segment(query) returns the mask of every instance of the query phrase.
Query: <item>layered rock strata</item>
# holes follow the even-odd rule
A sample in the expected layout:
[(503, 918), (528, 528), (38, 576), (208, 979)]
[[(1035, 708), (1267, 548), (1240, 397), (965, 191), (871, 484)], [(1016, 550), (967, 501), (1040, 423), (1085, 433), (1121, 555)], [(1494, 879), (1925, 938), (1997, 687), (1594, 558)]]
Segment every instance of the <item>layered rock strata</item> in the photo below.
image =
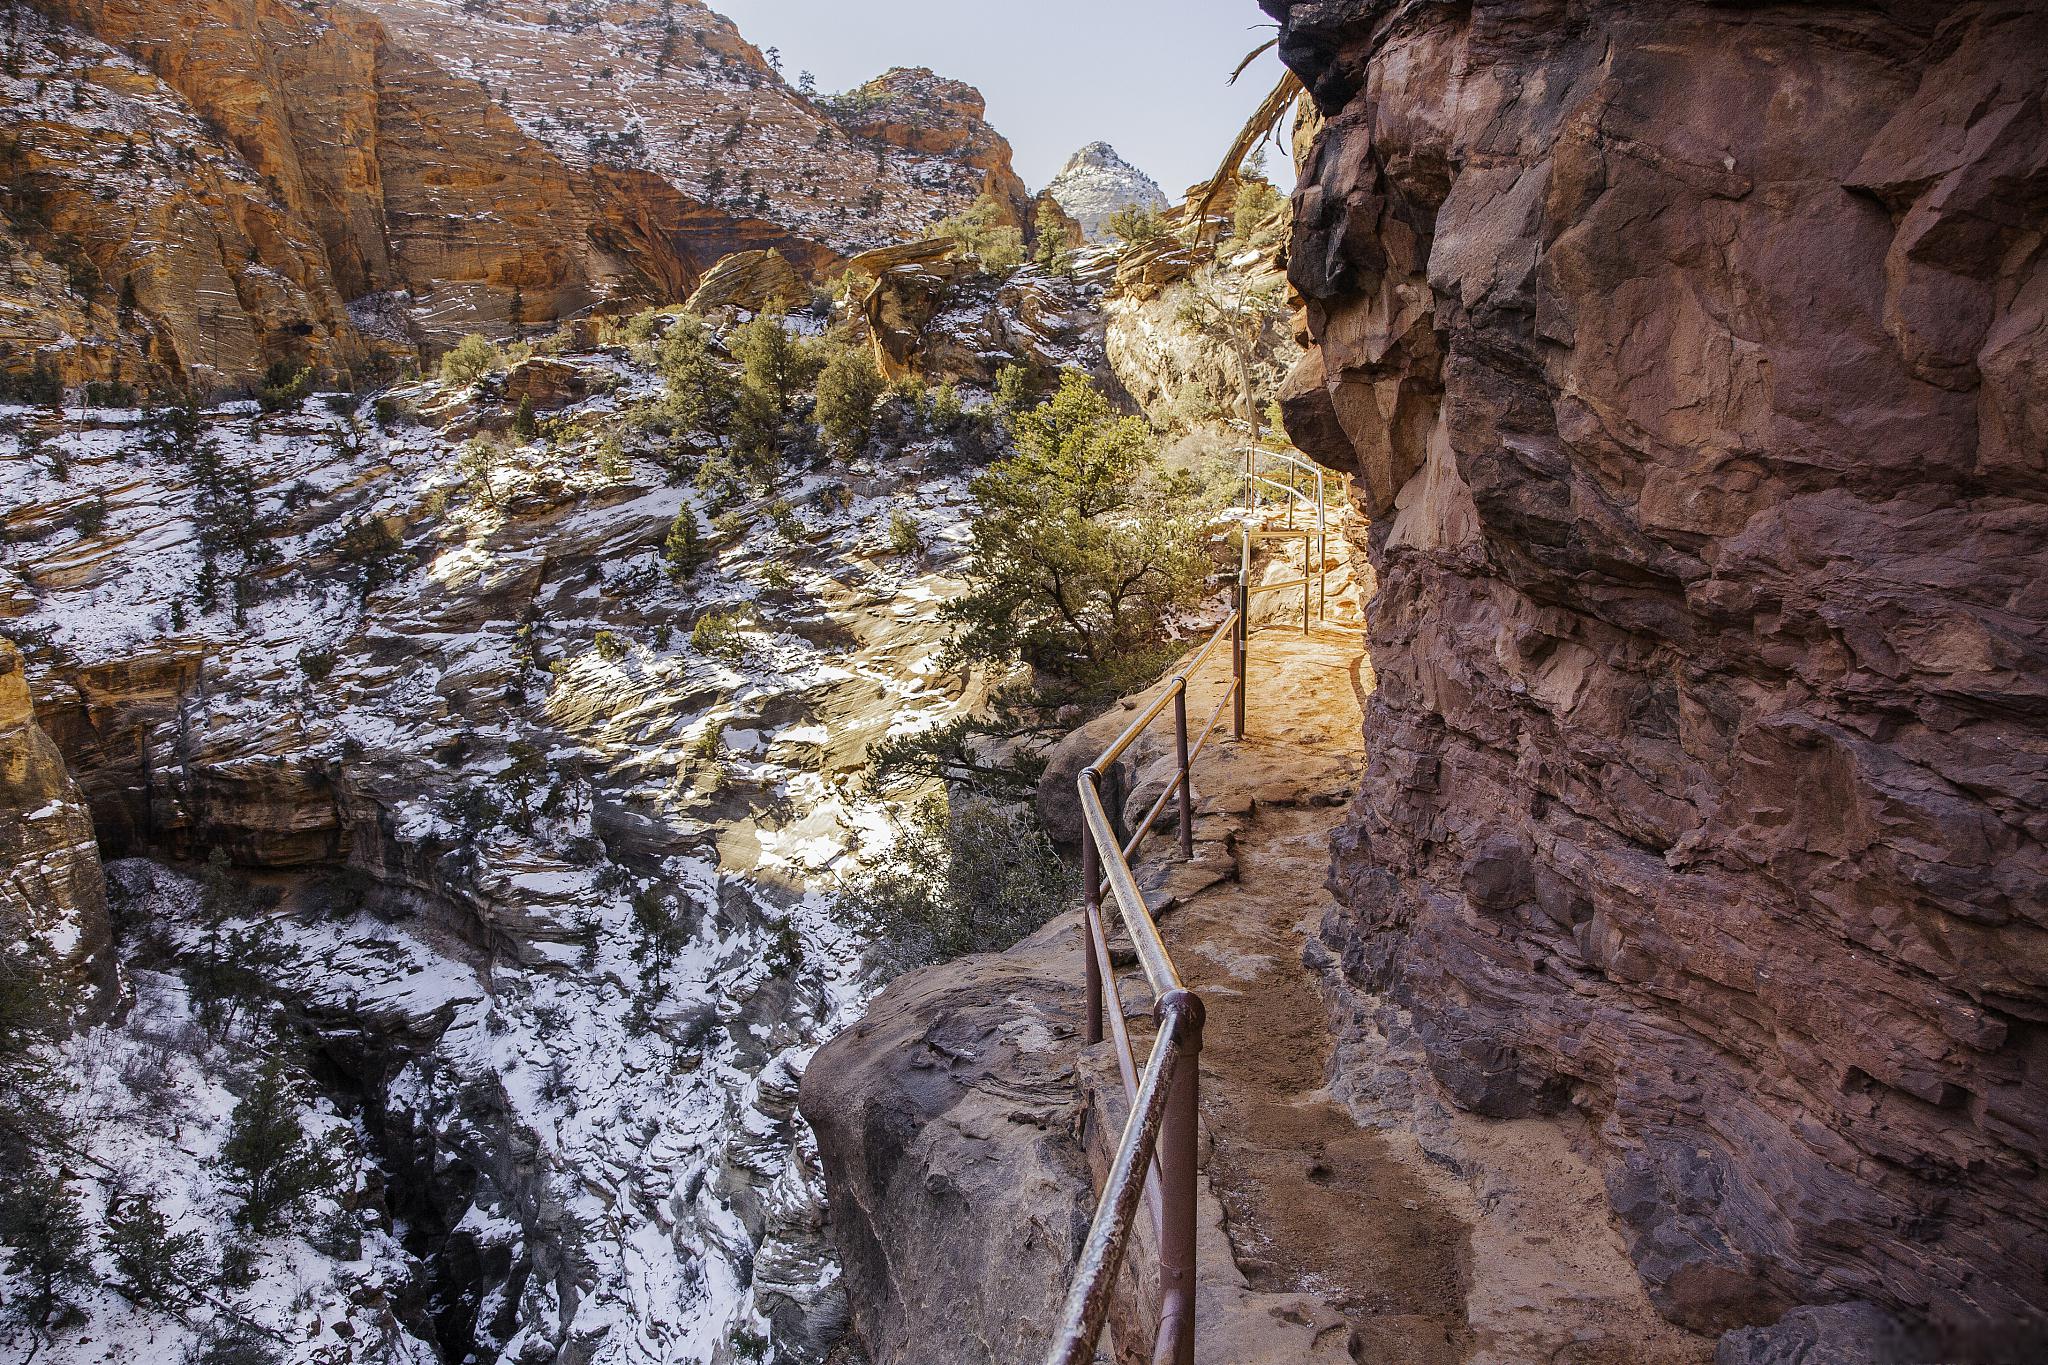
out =
[(0, 637), (0, 916), (11, 937), (5, 948), (12, 955), (25, 945), (42, 955), (59, 980), (80, 990), (79, 1006), (95, 1010), (110, 1002), (115, 982), (104, 882), (90, 814), (55, 744), (37, 723), (23, 661), (13, 644)]
[(2047, 16), (2030, 4), (1428, 4), (1263, 0), (1326, 121), (1304, 164), (1290, 264), (1311, 346), (1284, 403), (1296, 443), (1354, 476), (1381, 587), (1370, 625), (1379, 686), (1366, 721), (1371, 767), (1336, 845), (1328, 938), (1351, 975), (1411, 1011), (1437, 1078), (1462, 1106), (1498, 1116), (1578, 1106), (1598, 1121), (1609, 1195), (1640, 1271), (1667, 1316), (1704, 1329), (1767, 1323), (1797, 1304), (1867, 1298), (1934, 1327), (1943, 1359), (2014, 1359), (2048, 1334), (2042, 1022), (2048, 1021), (2048, 598), (2048, 399), (2040, 378), (2048, 325)]

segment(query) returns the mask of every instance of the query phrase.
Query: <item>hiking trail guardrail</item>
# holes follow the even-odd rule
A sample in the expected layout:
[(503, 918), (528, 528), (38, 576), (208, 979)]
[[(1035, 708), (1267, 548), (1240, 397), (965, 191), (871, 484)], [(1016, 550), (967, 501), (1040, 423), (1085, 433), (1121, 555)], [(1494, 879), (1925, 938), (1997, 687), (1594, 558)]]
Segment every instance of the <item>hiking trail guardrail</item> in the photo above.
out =
[[(1130, 1111), (1093, 1217), (1046, 1365), (1090, 1365), (1107, 1319), (1141, 1200), (1149, 1204), (1158, 1246), (1158, 1321), (1151, 1358), (1155, 1365), (1194, 1365), (1199, 1070), (1205, 1014), (1200, 996), (1186, 986), (1167, 951), (1132, 867), (1137, 852), (1175, 798), (1181, 857), (1194, 856), (1192, 767), (1230, 706), (1233, 740), (1244, 739), (1252, 592), (1302, 587), (1302, 632), (1308, 632), (1312, 582), (1317, 585), (1319, 616), (1327, 604), (1327, 505), (1323, 471), (1291, 453), (1245, 448), (1246, 520), (1239, 526), (1241, 551), (1233, 609), (1159, 694), (1081, 774), (1083, 929), (1087, 1007), (1086, 1044), (1100, 1044), (1107, 1022)], [(1120, 837), (1103, 796), (1104, 775), (1170, 707), (1174, 725), (1176, 773), (1126, 840)], [(1157, 1035), (1140, 1073), (1114, 974), (1103, 910), (1105, 892), (1112, 895), (1152, 996)], [(1189, 682), (1227, 636), (1231, 641), (1232, 681), (1191, 743), (1189, 728)], [(1304, 541), (1303, 577), (1252, 585), (1252, 546), (1269, 538)], [(1286, 495), (1287, 529), (1255, 527), (1263, 493), (1277, 491)], [(1289, 470), (1286, 484), (1261, 472), (1265, 455), (1283, 461)], [(1293, 527), (1297, 508), (1313, 509), (1315, 530)], [(1303, 470), (1313, 475), (1313, 497), (1295, 481)]]

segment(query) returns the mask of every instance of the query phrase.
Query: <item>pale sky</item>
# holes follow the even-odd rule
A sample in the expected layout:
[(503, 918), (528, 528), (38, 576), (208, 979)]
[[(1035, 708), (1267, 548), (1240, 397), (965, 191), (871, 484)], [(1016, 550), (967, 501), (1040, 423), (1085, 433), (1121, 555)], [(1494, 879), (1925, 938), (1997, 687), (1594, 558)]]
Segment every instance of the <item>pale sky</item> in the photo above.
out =
[[(1232, 87), (1224, 83), (1241, 57), (1273, 35), (1272, 23), (1253, 0), (937, 0), (708, 0), (759, 48), (779, 47), (789, 81), (808, 68), (826, 92), (850, 88), (893, 66), (923, 66), (978, 87), (988, 99), (990, 122), (1014, 145), (1016, 169), (1035, 193), (1075, 150), (1094, 140), (1107, 141), (1161, 184), (1171, 198), (1213, 173), (1230, 141), (1283, 73), (1277, 58), (1268, 53)], [(1269, 148), (1269, 168), (1284, 188), (1292, 182), (1283, 152)]]

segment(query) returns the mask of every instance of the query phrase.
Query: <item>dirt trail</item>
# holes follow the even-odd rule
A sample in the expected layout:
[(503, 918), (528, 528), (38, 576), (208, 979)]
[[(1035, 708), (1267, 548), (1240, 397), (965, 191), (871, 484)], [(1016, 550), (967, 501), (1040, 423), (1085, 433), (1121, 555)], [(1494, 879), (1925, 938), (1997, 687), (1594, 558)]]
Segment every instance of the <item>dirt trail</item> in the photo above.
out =
[[(1171, 953), (1208, 1008), (1203, 1067), (1206, 1195), (1197, 1356), (1206, 1365), (1372, 1362), (1376, 1365), (1494, 1365), (1535, 1360), (1577, 1365), (1698, 1365), (1712, 1358), (1711, 1342), (1668, 1326), (1652, 1310), (1608, 1221), (1597, 1172), (1580, 1156), (1571, 1121), (1491, 1123), (1446, 1108), (1416, 1057), (1375, 1026), (1400, 1019), (1304, 959), (1321, 960), (1313, 938), (1327, 908), (1328, 838), (1362, 771), (1362, 704), (1371, 684), (1354, 587), (1307, 636), (1277, 623), (1253, 637), (1247, 739), (1207, 752), (1197, 764), (1198, 839), (1229, 851), (1224, 878), (1180, 896), (1160, 922)], [(1333, 1034), (1332, 1013), (1364, 1025)], [(1219, 695), (1220, 673), (1195, 695)]]

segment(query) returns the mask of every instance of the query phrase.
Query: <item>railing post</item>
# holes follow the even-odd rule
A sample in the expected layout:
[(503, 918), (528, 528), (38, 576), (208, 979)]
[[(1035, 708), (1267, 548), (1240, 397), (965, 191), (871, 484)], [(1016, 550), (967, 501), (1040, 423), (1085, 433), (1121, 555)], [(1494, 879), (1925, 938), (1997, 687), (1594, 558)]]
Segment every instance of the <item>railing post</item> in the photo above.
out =
[[(1099, 921), (1101, 884), (1100, 852), (1097, 847), (1092, 828), (1084, 812), (1082, 827), (1081, 867), (1084, 889), (1082, 934), (1086, 971), (1087, 1019), (1085, 1041), (1090, 1046), (1100, 1043), (1103, 1037), (1103, 965), (1098, 959), (1095, 947), (1094, 925)], [(1091, 787), (1096, 785), (1097, 775), (1092, 768), (1083, 775)]]
[(1187, 686), (1184, 676), (1177, 687), (1174, 706), (1176, 748), (1180, 785), (1179, 828), (1183, 857), (1193, 858), (1191, 762), (1189, 752), (1187, 709)]
[(1153, 1353), (1153, 1365), (1193, 1365), (1196, 1298), (1196, 1194), (1199, 1115), (1199, 1079), (1204, 1010), (1199, 997), (1183, 988), (1162, 995), (1156, 1011), (1161, 1028), (1177, 1028), (1182, 1046), (1169, 1089), (1157, 1154), (1163, 1218), (1160, 1240), (1160, 1326)]
[(1242, 571), (1238, 579), (1236, 595), (1236, 622), (1233, 634), (1233, 660), (1235, 683), (1233, 726), (1234, 738), (1241, 741), (1245, 733), (1246, 697), (1248, 666), (1248, 618), (1249, 590), (1247, 576)]

